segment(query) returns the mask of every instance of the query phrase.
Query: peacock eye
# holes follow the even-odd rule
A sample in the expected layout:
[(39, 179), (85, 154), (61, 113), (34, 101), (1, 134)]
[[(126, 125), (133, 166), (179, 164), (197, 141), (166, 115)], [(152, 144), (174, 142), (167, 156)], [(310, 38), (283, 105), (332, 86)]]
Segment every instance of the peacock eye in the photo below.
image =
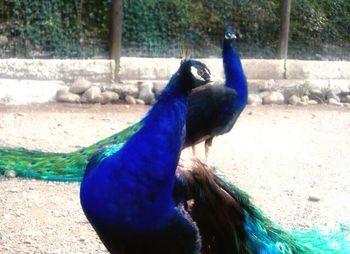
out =
[(199, 69), (198, 68), (197, 73), (199, 76), (203, 76), (204, 75), (204, 71), (201, 69)]

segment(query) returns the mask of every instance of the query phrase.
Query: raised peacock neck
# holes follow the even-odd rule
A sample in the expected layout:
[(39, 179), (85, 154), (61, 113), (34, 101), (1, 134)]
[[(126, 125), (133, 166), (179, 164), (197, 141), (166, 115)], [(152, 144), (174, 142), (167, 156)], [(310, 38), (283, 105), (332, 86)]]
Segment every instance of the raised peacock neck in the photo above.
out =
[(225, 76), (226, 82), (225, 80), (225, 85), (233, 89), (237, 92), (238, 98), (237, 102), (239, 105), (244, 107), (247, 101), (248, 90), (247, 85), (247, 81), (241, 62), (239, 55), (236, 50), (233, 46), (233, 41), (225, 38), (223, 45), (223, 52), (222, 50), (224, 69)]

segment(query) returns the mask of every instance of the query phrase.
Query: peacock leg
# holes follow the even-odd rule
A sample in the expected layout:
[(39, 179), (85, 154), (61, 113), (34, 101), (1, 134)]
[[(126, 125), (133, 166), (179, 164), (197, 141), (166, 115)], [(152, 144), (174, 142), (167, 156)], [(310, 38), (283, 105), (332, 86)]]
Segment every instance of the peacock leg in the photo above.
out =
[(210, 138), (206, 140), (205, 141), (205, 160), (207, 163), (209, 155), (209, 150), (212, 145), (213, 139), (214, 138)]
[(196, 150), (195, 145), (192, 145), (192, 152), (193, 156), (196, 156)]

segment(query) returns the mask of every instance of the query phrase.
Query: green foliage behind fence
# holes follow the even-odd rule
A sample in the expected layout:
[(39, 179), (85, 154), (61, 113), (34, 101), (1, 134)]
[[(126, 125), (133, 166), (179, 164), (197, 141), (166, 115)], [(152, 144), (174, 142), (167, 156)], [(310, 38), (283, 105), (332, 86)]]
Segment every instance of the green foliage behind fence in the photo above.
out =
[[(243, 57), (254, 58), (275, 58), (277, 49), (279, 30), (280, 8), (280, 0), (153, 0), (124, 0), (123, 47), (123, 56), (177, 57), (182, 48), (189, 48), (195, 57), (219, 56), (220, 52), (222, 32), (226, 24), (233, 24), (241, 36), (239, 47)], [(53, 0), (49, 1), (41, 0), (0, 0), (0, 57), (52, 58), (50, 57), (73, 58), (107, 57), (109, 45), (109, 17), (111, 0)], [(336, 58), (350, 59), (350, 0), (293, 0), (292, 4), (290, 45), (289, 56), (294, 58), (309, 59)]]

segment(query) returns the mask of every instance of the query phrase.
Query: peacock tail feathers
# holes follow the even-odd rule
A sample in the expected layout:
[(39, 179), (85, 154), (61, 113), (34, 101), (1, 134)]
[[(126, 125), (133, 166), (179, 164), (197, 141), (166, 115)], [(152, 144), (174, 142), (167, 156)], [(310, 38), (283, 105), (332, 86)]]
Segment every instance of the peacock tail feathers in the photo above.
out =
[(0, 148), (0, 174), (6, 174), (6, 172), (13, 172), (18, 176), (27, 178), (31, 178), (54, 181), (81, 181), (85, 171), (86, 166), (90, 157), (98, 150), (107, 145), (114, 145), (123, 143), (143, 126), (141, 122), (140, 122), (130, 126), (122, 131), (100, 141), (88, 147), (69, 153), (59, 153), (45, 152), (20, 148)]
[(252, 203), (249, 195), (233, 184), (227, 181), (221, 176), (213, 172), (213, 169), (196, 159), (192, 160), (189, 166), (183, 166), (184, 161), (180, 161), (180, 169), (187, 169), (179, 174), (186, 187), (187, 199), (192, 201), (188, 209), (191, 216), (197, 224), (202, 235), (203, 247), (202, 254), (214, 254), (218, 253), (223, 254), (235, 253), (250, 254), (262, 253), (271, 254), (307, 254), (312, 253), (319, 254), (323, 253), (330, 254), (350, 253), (350, 229), (347, 225), (342, 225), (337, 229), (325, 231), (316, 228), (308, 230), (297, 230), (287, 231), (272, 221), (257, 207)]

